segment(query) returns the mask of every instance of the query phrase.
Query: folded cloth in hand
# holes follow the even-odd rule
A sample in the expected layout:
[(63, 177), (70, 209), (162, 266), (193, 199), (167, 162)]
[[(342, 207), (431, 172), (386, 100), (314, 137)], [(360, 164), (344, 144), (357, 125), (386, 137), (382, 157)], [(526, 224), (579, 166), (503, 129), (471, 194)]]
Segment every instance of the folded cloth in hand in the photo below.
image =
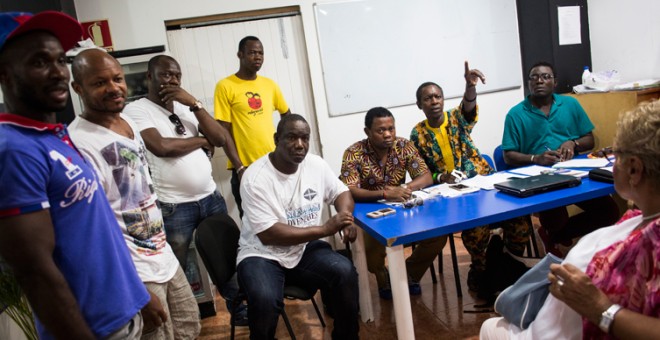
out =
[(530, 269), (513, 284), (500, 293), (495, 302), (494, 310), (500, 314), (509, 322), (522, 329), (526, 329), (535, 318), (549, 293), (549, 286), (550, 282), (547, 278), (552, 263), (559, 263), (563, 260), (554, 255), (549, 253), (538, 263)]

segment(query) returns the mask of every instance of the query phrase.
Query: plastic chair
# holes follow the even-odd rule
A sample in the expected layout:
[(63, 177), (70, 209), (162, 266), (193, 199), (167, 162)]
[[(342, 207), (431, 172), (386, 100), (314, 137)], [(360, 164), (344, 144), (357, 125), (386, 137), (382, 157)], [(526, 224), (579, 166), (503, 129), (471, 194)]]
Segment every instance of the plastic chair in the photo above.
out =
[(504, 160), (503, 152), (501, 148), (501, 145), (498, 145), (495, 149), (493, 153), (493, 155), (497, 171), (504, 171), (509, 169), (509, 167)]
[[(234, 220), (226, 214), (216, 214), (205, 219), (198, 227), (195, 234), (195, 242), (198, 252), (208, 271), (210, 277), (216, 287), (220, 287), (230, 280), (236, 271), (236, 261), (240, 232)], [(314, 296), (317, 290), (309, 290), (296, 286), (285, 284), (284, 291), (284, 298), (288, 299), (311, 300), (318, 316), (322, 326), (325, 327), (325, 322), (316, 303)], [(296, 338), (288, 318), (284, 309), (282, 309), (282, 317), (292, 340)], [(230, 320), (231, 328), (231, 339), (234, 340), (235, 326), (233, 318), (233, 312)], [(244, 297), (243, 294), (239, 291), (241, 298), (234, 302), (232, 308), (237, 308)]]
[(486, 160), (490, 167), (496, 170), (496, 167), (491, 157), (486, 154), (482, 154), (482, 157)]

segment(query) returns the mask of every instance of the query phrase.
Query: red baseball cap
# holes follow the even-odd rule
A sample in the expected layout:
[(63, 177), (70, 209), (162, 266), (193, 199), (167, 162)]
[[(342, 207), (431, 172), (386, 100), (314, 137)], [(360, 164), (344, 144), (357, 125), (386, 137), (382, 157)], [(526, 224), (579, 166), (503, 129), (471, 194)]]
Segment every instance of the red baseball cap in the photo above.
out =
[(52, 33), (60, 42), (65, 51), (71, 49), (82, 38), (82, 28), (79, 22), (75, 19), (66, 14), (55, 11), (45, 11), (35, 14), (24, 12), (4, 12), (0, 13), (0, 48), (1, 50), (7, 40), (14, 38), (23, 34), (35, 31), (46, 31)]

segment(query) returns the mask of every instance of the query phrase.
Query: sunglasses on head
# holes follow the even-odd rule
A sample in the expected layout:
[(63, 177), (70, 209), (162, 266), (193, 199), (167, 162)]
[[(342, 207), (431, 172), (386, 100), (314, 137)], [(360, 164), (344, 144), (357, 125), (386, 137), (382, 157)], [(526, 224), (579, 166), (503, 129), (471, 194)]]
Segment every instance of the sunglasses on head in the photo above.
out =
[(184, 135), (186, 132), (186, 130), (179, 117), (179, 116), (173, 113), (169, 116), (169, 120), (175, 125), (175, 132), (180, 135)]

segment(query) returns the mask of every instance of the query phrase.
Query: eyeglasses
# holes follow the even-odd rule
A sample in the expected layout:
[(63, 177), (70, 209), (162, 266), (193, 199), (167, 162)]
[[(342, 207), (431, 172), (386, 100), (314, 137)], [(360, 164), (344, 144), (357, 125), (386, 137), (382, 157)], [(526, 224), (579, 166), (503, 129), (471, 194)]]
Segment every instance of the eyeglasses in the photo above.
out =
[(554, 78), (554, 75), (546, 73), (541, 73), (543, 74), (533, 74), (528, 76), (528, 79), (531, 81), (537, 81), (540, 79), (546, 81), (550, 80)]
[(175, 132), (180, 135), (184, 135), (186, 132), (186, 130), (179, 117), (179, 116), (173, 113), (169, 116), (169, 120), (175, 125)]

